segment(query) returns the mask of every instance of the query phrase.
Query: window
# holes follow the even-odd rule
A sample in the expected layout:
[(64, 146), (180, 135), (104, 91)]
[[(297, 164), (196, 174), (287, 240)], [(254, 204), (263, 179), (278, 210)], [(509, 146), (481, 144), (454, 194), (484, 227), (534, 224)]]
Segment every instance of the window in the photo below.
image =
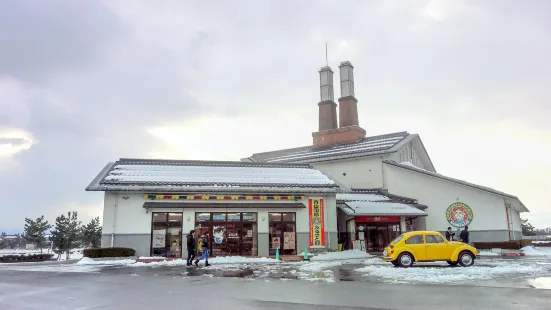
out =
[(437, 243), (443, 243), (444, 241), (444, 240), (441, 236), (435, 235), (426, 235), (425, 237), (426, 239), (426, 243), (432, 243), (430, 244)]
[(408, 244), (424, 244), (423, 237), (422, 235), (416, 235), (418, 236), (413, 236), (408, 239), (405, 243)]
[(214, 213), (205, 213), (196, 213), (196, 235), (200, 236), (208, 231), (211, 237), (210, 243), (211, 247), (211, 254), (215, 256), (240, 255), (246, 255), (250, 256), (257, 255), (258, 238), (257, 223), (257, 213), (247, 213), (236, 212), (224, 213), (220, 212)]
[(152, 224), (151, 243), (150, 252), (152, 256), (175, 257), (182, 257), (182, 231), (183, 213), (160, 213), (154, 212), (152, 215)]
[(279, 254), (296, 255), (296, 214), (291, 212), (287, 213), (269, 213), (269, 251), (270, 255), (275, 255), (277, 249), (279, 249)]
[(402, 235), (399, 236), (390, 243), (398, 243), (402, 240), (404, 236)]

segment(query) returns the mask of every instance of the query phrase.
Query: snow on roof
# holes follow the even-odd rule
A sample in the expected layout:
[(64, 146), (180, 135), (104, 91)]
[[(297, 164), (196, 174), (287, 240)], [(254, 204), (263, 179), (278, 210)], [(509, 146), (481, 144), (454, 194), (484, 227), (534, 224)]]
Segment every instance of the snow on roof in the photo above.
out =
[(345, 201), (387, 201), (391, 199), (389, 197), (378, 194), (364, 193), (338, 193), (336, 198), (339, 202), (340, 200)]
[(399, 132), (390, 134), (368, 137), (356, 142), (339, 144), (326, 147), (318, 147), (310, 146), (281, 150), (254, 154), (245, 160), (256, 162), (312, 162), (343, 158), (356, 156), (359, 154), (366, 155), (378, 153), (387, 151), (410, 134), (406, 132)]
[(106, 187), (156, 186), (189, 187), (241, 187), (314, 188), (339, 188), (334, 182), (319, 171), (306, 164), (269, 164), (234, 162), (206, 161), (175, 161), (155, 160), (121, 159), (108, 169), (104, 169), (102, 177), (94, 180), (97, 184), (89, 186), (88, 190), (106, 190)]
[(339, 204), (339, 206), (346, 214), (355, 216), (360, 215), (370, 215), (377, 216), (382, 215), (409, 216), (427, 216), (426, 213), (414, 207), (405, 204), (389, 202), (356, 201), (350, 201), (343, 204)]
[[(414, 200), (406, 197), (394, 198), (383, 193), (379, 190), (364, 190), (356, 189), (349, 193), (337, 193), (337, 203), (339, 208), (343, 210), (346, 214), (355, 216), (360, 215), (370, 215), (377, 216), (381, 215), (412, 216), (426, 216), (427, 214), (418, 208), (421, 205), (417, 205)], [(407, 204), (410, 201), (412, 205)]]

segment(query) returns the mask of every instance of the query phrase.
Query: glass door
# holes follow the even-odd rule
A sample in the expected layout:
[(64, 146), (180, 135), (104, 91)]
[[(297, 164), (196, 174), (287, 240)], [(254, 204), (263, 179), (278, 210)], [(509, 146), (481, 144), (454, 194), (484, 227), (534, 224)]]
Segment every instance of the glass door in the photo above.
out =
[(226, 228), (226, 237), (227, 235), (225, 246), (226, 255), (240, 255), (240, 236), (241, 226), (239, 222), (228, 222)]

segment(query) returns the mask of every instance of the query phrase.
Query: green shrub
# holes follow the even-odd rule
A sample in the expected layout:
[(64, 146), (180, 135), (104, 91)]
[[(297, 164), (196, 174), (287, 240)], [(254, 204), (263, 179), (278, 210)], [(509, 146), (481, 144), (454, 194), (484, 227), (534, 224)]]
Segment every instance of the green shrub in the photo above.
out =
[(115, 257), (128, 257), (135, 256), (135, 250), (130, 248), (113, 247), (111, 248), (100, 248), (86, 249), (82, 252), (84, 257), (94, 258)]
[(532, 245), (532, 241), (530, 240), (510, 240), (512, 241), (496, 242), (474, 242), (474, 247), (480, 250), (496, 248), (507, 249), (513, 249), (517, 250), (522, 248), (526, 246)]

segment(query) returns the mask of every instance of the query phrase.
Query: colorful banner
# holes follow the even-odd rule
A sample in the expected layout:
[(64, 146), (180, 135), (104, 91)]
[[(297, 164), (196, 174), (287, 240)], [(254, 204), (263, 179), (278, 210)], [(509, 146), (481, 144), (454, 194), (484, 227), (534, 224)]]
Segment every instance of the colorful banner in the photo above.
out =
[(168, 195), (148, 194), (144, 194), (144, 199), (159, 200), (259, 200), (292, 201), (296, 201), (305, 199), (305, 196), (285, 195), (272, 195), (268, 196), (262, 195)]
[(309, 214), (310, 236), (310, 248), (321, 248), (325, 247), (325, 240), (324, 217), (324, 203), (323, 198), (309, 198)]

